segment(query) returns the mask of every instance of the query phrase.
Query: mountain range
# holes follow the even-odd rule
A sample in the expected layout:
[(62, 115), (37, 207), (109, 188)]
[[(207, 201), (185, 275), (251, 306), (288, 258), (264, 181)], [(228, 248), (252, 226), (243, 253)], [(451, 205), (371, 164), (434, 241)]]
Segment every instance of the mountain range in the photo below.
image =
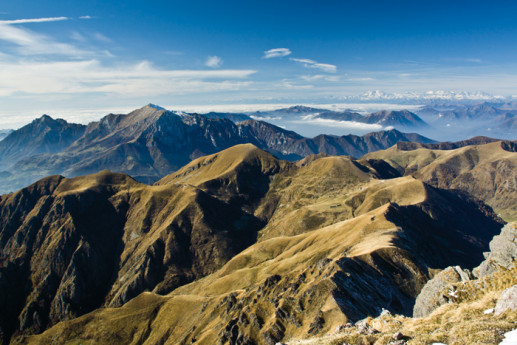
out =
[(253, 145), (241, 144), (210, 155), (199, 157), (151, 186), (140, 183), (126, 175), (107, 171), (73, 178), (52, 175), (17, 192), (0, 197), (0, 256), (1, 309), (11, 311), (0, 316), (1, 337), (6, 344), (80, 343), (125, 344), (135, 343), (158, 344), (271, 344), (291, 338), (325, 334), (345, 323), (380, 314), (383, 308), (394, 313), (410, 316), (417, 296), (426, 282), (439, 271), (453, 264), (472, 269), (482, 261), (490, 240), (499, 231), (504, 221), (515, 220), (517, 151), (515, 142), (497, 141), (476, 145), (477, 140), (456, 144), (459, 148), (443, 150), (410, 144), (403, 144), (356, 159), (343, 156), (312, 155), (296, 162), (281, 160)]
[[(9, 192), (49, 175), (60, 174), (70, 177), (93, 173), (105, 169), (126, 173), (142, 182), (151, 183), (178, 169), (195, 158), (243, 143), (250, 143), (283, 159), (296, 160), (312, 154), (323, 153), (334, 155), (350, 155), (358, 157), (372, 151), (388, 148), (400, 141), (428, 143), (433, 141), (417, 134), (402, 133), (396, 130), (381, 131), (361, 136), (350, 135), (344, 136), (319, 135), (313, 138), (308, 138), (265, 122), (248, 119), (244, 114), (210, 113), (206, 115), (177, 113), (153, 105), (149, 105), (125, 115), (110, 114), (97, 121), (87, 125), (71, 124), (61, 119), (56, 120), (46, 115), (13, 132), (0, 142), (0, 174), (1, 192)], [(235, 123), (228, 119), (243, 120)]]
[(393, 127), (400, 130), (411, 130), (427, 128), (428, 124), (417, 115), (407, 110), (393, 111), (381, 111), (364, 115), (349, 110), (345, 111), (333, 111), (326, 109), (322, 109), (303, 106), (294, 106), (292, 107), (279, 109), (271, 111), (261, 111), (248, 114), (256, 119), (286, 118), (292, 120), (324, 119), (337, 121), (354, 122), (369, 124), (376, 124), (385, 127)]

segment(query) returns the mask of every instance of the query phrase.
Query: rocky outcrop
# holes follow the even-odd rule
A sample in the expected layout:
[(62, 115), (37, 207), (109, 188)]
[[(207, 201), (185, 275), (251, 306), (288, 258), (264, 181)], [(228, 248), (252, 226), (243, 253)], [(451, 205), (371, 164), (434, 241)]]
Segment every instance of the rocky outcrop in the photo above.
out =
[(413, 317), (424, 317), (430, 314), (440, 306), (449, 302), (453, 298), (455, 293), (454, 284), (467, 281), (471, 279), (471, 274), (468, 270), (464, 270), (457, 266), (449, 267), (439, 273), (426, 283), (417, 298), (413, 310)]
[(503, 291), (503, 292), (499, 298), (495, 307), (494, 312), (494, 316), (497, 316), (509, 310), (513, 310), (512, 311), (517, 309), (517, 284)]
[(486, 253), (486, 260), (483, 261), (479, 267), (475, 268), (473, 272), (476, 277), (481, 278), (489, 275), (497, 271), (502, 267), (508, 269), (512, 268), (517, 257), (517, 228), (511, 224), (506, 224), (501, 230), (500, 234), (494, 237), (490, 244), (490, 252)]
[[(424, 317), (430, 314), (440, 306), (458, 297), (456, 293), (455, 285), (462, 282), (480, 279), (487, 277), (502, 269), (508, 270), (514, 267), (517, 256), (517, 230), (515, 224), (507, 224), (501, 229), (501, 233), (493, 238), (489, 244), (490, 252), (485, 253), (486, 259), (477, 267), (471, 271), (467, 269), (463, 269), (459, 266), (449, 267), (439, 273), (433, 278), (426, 283), (416, 300), (413, 312), (413, 317)], [(500, 299), (499, 309), (497, 309), (499, 314), (508, 308), (515, 308), (517, 301), (516, 295), (517, 287), (514, 287), (503, 294)]]

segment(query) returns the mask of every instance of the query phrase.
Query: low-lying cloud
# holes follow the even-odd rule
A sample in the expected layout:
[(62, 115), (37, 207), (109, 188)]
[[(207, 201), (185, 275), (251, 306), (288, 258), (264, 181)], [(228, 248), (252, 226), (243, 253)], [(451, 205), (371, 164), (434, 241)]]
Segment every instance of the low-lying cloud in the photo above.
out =
[(342, 121), (329, 119), (325, 119), (309, 117), (306, 117), (303, 119), (292, 121), (294, 123), (309, 125), (315, 125), (329, 127), (337, 127), (351, 130), (372, 131), (378, 131), (384, 129), (382, 125), (376, 124), (369, 124), (353, 121)]

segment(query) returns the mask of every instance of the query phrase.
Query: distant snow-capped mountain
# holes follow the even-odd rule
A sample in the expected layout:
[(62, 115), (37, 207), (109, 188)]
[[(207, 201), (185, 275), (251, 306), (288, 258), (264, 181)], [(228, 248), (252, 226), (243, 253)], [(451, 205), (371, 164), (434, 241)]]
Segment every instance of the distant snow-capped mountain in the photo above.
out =
[(485, 100), (501, 100), (505, 99), (504, 97), (490, 94), (483, 92), (454, 91), (448, 90), (432, 90), (424, 92), (415, 92), (415, 91), (396, 93), (389, 93), (378, 90), (370, 90), (357, 96), (349, 97), (349, 99), (355, 99), (363, 101), (410, 101), (433, 101), (437, 100), (442, 101), (446, 100), (449, 101), (466, 101), (470, 100), (474, 101)]

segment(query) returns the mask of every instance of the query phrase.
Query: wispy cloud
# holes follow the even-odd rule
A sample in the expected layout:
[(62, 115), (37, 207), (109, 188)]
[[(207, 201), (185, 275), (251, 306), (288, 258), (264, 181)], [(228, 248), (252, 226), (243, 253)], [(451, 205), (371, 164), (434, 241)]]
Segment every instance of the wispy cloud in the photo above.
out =
[(318, 69), (325, 72), (333, 73), (337, 72), (337, 67), (334, 65), (316, 62), (316, 61), (310, 59), (290, 58), (290, 60), (296, 62), (300, 63), (304, 65), (304, 67)]
[(263, 58), (267, 59), (271, 58), (284, 57), (290, 55), (291, 53), (290, 49), (286, 48), (273, 48), (275, 49), (271, 49), (264, 52), (264, 54)]
[(94, 38), (99, 41), (106, 43), (110, 43), (113, 41), (110, 38), (101, 33), (96, 32), (96, 33), (93, 34), (93, 38)]
[(76, 31), (74, 31), (70, 34), (70, 38), (76, 41), (83, 42), (87, 41), (86, 40), (86, 38), (80, 33)]
[(137, 64), (107, 67), (97, 60), (88, 60), (86, 61), (49, 62), (36, 62), (0, 63), (2, 74), (0, 81), (0, 96), (10, 96), (16, 94), (30, 94), (34, 95), (57, 94), (67, 95), (93, 93), (114, 94), (128, 96), (158, 95), (172, 93), (184, 94), (194, 92), (205, 92), (223, 90), (236, 90), (250, 83), (245, 79), (256, 72), (255, 70), (216, 70), (212, 71), (192, 70), (167, 70), (154, 67), (149, 61), (143, 61)]
[(369, 77), (356, 77), (354, 78), (350, 78), (346, 79), (349, 81), (358, 82), (366, 82), (373, 81), (376, 79)]
[(302, 84), (298, 84), (295, 82), (290, 80), (284, 79), (279, 83), (275, 85), (278, 87), (289, 89), (310, 89), (314, 87), (313, 85)]
[(80, 16), (79, 19), (93, 19), (93, 17), (88, 15), (84, 15), (86, 16)]
[(65, 20), (69, 20), (69, 18), (67, 17), (49, 17), (45, 18), (41, 18), (27, 19), (7, 20), (0, 20), (0, 25), (3, 24), (7, 25), (14, 24), (38, 23), (49, 22), (61, 21)]
[(209, 56), (206, 60), (205, 64), (207, 67), (214, 68), (218, 68), (222, 66), (223, 62), (223, 61), (220, 57), (216, 56)]
[(317, 74), (315, 75), (307, 75), (301, 76), (301, 80), (302, 79), (306, 81), (316, 81), (320, 80), (332, 82), (336, 82), (340, 81), (340, 77), (335, 75)]
[(0, 40), (8, 42), (16, 46), (15, 50), (18, 55), (56, 55), (79, 56), (87, 54), (87, 52), (72, 45), (55, 41), (51, 38), (45, 35), (31, 31), (22, 27), (16, 27), (17, 24), (34, 23), (40, 23), (67, 20), (67, 17), (54, 17), (50, 18), (25, 19), (0, 21)]

